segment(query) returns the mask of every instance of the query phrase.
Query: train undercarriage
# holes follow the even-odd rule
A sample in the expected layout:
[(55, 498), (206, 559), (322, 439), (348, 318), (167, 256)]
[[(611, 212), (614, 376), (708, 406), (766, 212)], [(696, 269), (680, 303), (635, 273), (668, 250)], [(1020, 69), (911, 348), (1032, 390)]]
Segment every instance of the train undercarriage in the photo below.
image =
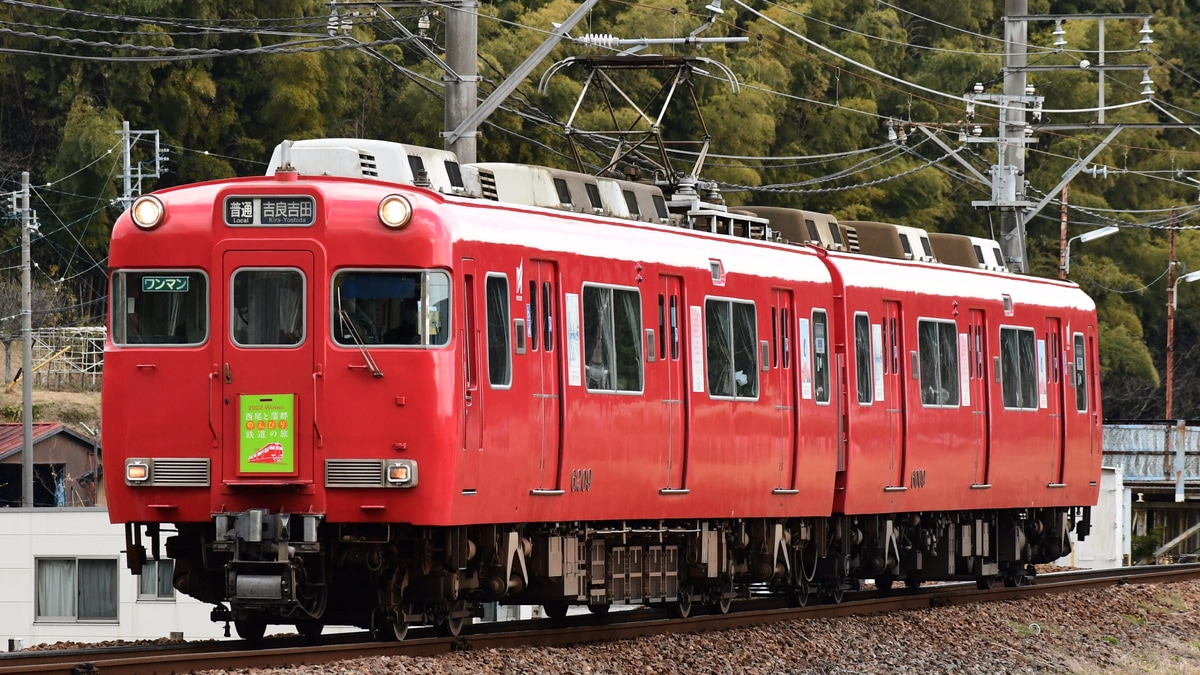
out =
[(484, 525), (436, 528), (389, 524), (332, 524), (313, 514), (281, 514), (258, 510), (218, 515), (209, 524), (183, 524), (161, 549), (158, 524), (126, 525), (130, 567), (136, 575), (147, 555), (174, 558), (174, 587), (186, 594), (215, 605), (213, 620), (233, 623), (240, 637), (259, 640), (269, 625), (285, 624), (314, 639), (325, 625), (352, 625), (367, 629), (381, 639), (404, 639), (410, 625), (431, 625), (444, 635), (457, 635), (489, 602), (541, 605), (549, 617), (561, 617), (574, 605), (599, 613), (621, 604), (665, 605), (674, 616), (688, 616), (697, 605), (726, 613), (736, 599), (773, 593), (801, 606), (814, 596), (836, 603), (866, 580), (885, 592), (898, 583), (913, 589), (928, 581), (975, 581), (980, 588), (1031, 583), (1035, 564), (1049, 563), (1070, 552), (1069, 531), (1084, 539), (1090, 528), (1090, 509), (1051, 508), (979, 512), (925, 513), (824, 518)]

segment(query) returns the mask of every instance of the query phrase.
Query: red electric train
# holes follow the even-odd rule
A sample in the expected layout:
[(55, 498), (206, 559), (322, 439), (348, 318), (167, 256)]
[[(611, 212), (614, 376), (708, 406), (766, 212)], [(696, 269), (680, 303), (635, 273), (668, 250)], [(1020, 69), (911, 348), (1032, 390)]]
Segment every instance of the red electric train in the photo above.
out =
[(598, 612), (622, 603), (660, 603), (685, 616), (697, 602), (727, 612), (733, 599), (774, 591), (802, 604), (814, 593), (836, 601), (865, 578), (881, 587), (956, 579), (1017, 584), (1071, 549), (1069, 531), (1085, 537), (1098, 492), (1101, 422), (1094, 304), (1076, 285), (1003, 272), (994, 243), (787, 209), (725, 207), (706, 184), (682, 181), (665, 194), (661, 186), (530, 166), (458, 163), (448, 152), (377, 141), (330, 139), (280, 145), (268, 175), (177, 187), (139, 198), (114, 226), (110, 252), (111, 306), (103, 391), (103, 435), (111, 519), (126, 526), (128, 563), (135, 574), (148, 557), (173, 559), (175, 588), (216, 606), (214, 620), (233, 621), (240, 636), (257, 639), (270, 624), (290, 624), (312, 636), (328, 624), (358, 625), (395, 639), (419, 623), (456, 635), (487, 601), (542, 605), (551, 617), (579, 604)]

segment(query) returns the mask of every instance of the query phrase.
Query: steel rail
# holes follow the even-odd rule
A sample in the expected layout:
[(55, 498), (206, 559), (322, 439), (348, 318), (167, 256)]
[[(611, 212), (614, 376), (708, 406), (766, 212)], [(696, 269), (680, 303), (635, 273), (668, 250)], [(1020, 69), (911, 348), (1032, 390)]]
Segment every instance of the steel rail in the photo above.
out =
[(1122, 568), (1115, 570), (1065, 572), (1039, 575), (1033, 585), (979, 590), (972, 584), (944, 584), (887, 593), (869, 592), (843, 603), (781, 608), (775, 599), (759, 599), (741, 603), (746, 609), (725, 614), (711, 614), (682, 619), (669, 619), (662, 604), (638, 611), (620, 612), (600, 616), (582, 615), (555, 622), (543, 619), (473, 626), (474, 631), (455, 638), (429, 637), (431, 630), (414, 630), (407, 641), (386, 643), (362, 641), (362, 634), (328, 636), (322, 644), (312, 645), (297, 637), (271, 638), (255, 647), (240, 641), (212, 641), (163, 645), (146, 645), (69, 650), (16, 652), (0, 655), (0, 674), (37, 673), (52, 675), (152, 675), (203, 670), (262, 668), (320, 664), (352, 659), (385, 656), (433, 656), (463, 650), (537, 646), (561, 646), (665, 634), (721, 630), (812, 618), (833, 618), (1009, 600), (1131, 583), (1144, 584), (1171, 583), (1200, 579), (1200, 564)]

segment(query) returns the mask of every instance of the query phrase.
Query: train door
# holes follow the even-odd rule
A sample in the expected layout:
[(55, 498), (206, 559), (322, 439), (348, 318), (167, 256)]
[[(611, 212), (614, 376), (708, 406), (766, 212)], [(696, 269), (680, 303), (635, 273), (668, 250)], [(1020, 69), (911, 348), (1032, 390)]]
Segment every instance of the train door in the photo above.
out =
[(221, 364), (217, 377), (222, 381), (223, 419), (222, 477), (227, 483), (240, 482), (307, 483), (313, 480), (314, 411), (314, 345), (320, 337), (314, 329), (314, 263), (312, 253), (305, 251), (226, 251), (223, 257), (224, 277), (229, 284), (224, 299), (225, 312)]
[(977, 309), (970, 309), (967, 352), (969, 377), (968, 392), (974, 431), (974, 486), (987, 486), (989, 480), (990, 446), (989, 391), (986, 367), (989, 362), (987, 351), (987, 337), (984, 311)]
[(1062, 336), (1061, 318), (1056, 317), (1048, 317), (1046, 329), (1046, 348), (1045, 370), (1048, 416), (1051, 421), (1050, 438), (1051, 467), (1049, 485), (1063, 485), (1065, 450), (1066, 421), (1064, 400), (1067, 383), (1062, 375), (1063, 355), (1065, 342)]
[(658, 307), (659, 328), (658, 347), (658, 356), (666, 371), (666, 393), (663, 402), (668, 422), (667, 456), (664, 492), (684, 491), (687, 442), (687, 402), (688, 398), (687, 379), (682, 343), (683, 325), (682, 279), (676, 276), (662, 275), (659, 282)]
[(771, 366), (776, 375), (777, 397), (776, 407), (779, 424), (778, 440), (779, 472), (776, 494), (795, 493), (795, 466), (797, 454), (797, 413), (793, 356), (793, 343), (792, 328), (795, 321), (792, 291), (784, 289), (775, 289), (772, 311), (772, 337)]
[(482, 392), (479, 386), (480, 350), (483, 336), (477, 321), (479, 314), (474, 259), (463, 257), (461, 266), (462, 274), (462, 313), (458, 332), (462, 364), (463, 407), (461, 436), (463, 440), (463, 451), (460, 472), (463, 493), (473, 493), (477, 487), (482, 446), (483, 406)]
[(906, 429), (904, 413), (904, 381), (900, 367), (902, 344), (902, 323), (899, 303), (895, 301), (885, 301), (881, 328), (882, 358), (881, 368), (884, 385), (884, 402), (889, 422), (891, 449), (891, 476), (889, 487), (904, 487), (904, 479), (906, 459)]
[(534, 407), (540, 444), (539, 482), (535, 492), (560, 492), (562, 433), (561, 414), (561, 385), (559, 365), (557, 287), (556, 267), (554, 262), (533, 260), (528, 281), (526, 307), (530, 355), (536, 364), (533, 383)]

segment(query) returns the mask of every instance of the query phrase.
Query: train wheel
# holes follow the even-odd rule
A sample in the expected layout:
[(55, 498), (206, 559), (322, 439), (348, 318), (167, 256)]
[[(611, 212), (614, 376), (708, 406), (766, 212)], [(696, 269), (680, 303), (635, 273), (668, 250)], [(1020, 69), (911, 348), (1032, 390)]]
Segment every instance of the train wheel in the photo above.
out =
[(887, 575), (875, 578), (874, 583), (878, 591), (886, 592), (892, 590), (896, 578), (893, 575), (889, 574)]
[(679, 587), (675, 603), (669, 606), (669, 614), (674, 618), (688, 618), (692, 610), (692, 599), (690, 587)]
[(919, 589), (923, 581), (918, 577), (910, 576), (905, 579), (905, 585), (907, 589), (914, 590)]
[(372, 637), (379, 641), (401, 641), (406, 638), (409, 626), (406, 616), (411, 610), (411, 605), (405, 605), (389, 611), (385, 610), (379, 610), (372, 614), (372, 620), (370, 630)]
[(803, 607), (807, 604), (811, 590), (807, 582), (802, 581), (799, 585), (788, 588), (787, 593), (787, 600), (789, 605), (795, 607)]
[(472, 617), (467, 613), (469, 608), (466, 601), (460, 599), (450, 607), (450, 612), (443, 621), (439, 622), (436, 626), (436, 632), (443, 637), (458, 637), (461, 633), (464, 627), (469, 624)]
[(250, 620), (235, 620), (234, 625), (237, 635), (242, 639), (251, 642), (258, 642), (264, 637), (266, 628), (266, 622), (259, 620)]
[(734, 590), (732, 582), (722, 586), (716, 593), (710, 603), (710, 607), (716, 612), (720, 614), (728, 614), (732, 606), (732, 602)]
[(323, 630), (323, 623), (315, 620), (299, 621), (296, 625), (298, 633), (311, 642), (317, 642)]
[(844, 598), (844, 589), (839, 582), (826, 588), (823, 593), (824, 598), (828, 601), (834, 604), (840, 604)]
[(552, 619), (561, 619), (566, 617), (570, 604), (564, 601), (551, 601), (553, 602), (543, 603), (542, 607), (546, 616)]
[(590, 613), (597, 615), (604, 615), (608, 613), (612, 605), (606, 604), (591, 604), (587, 606)]
[(994, 587), (996, 579), (996, 575), (985, 575), (976, 578), (976, 585), (979, 590), (990, 590)]

